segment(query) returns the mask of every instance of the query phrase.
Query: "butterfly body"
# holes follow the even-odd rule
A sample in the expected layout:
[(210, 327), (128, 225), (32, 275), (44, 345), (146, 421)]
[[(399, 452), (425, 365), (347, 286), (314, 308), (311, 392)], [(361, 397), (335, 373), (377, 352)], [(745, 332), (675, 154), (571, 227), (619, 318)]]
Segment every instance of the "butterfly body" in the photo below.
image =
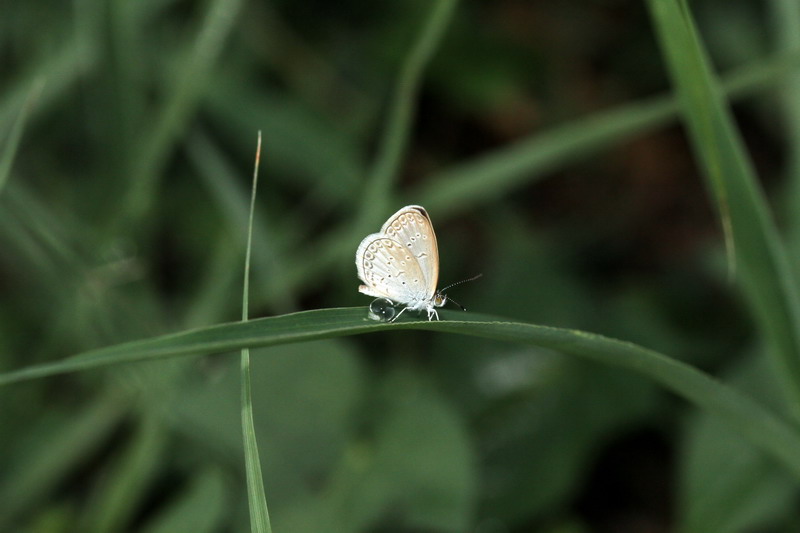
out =
[(389, 218), (378, 233), (370, 234), (361, 241), (356, 253), (356, 263), (359, 278), (365, 283), (358, 288), (360, 293), (384, 299), (406, 306), (392, 321), (405, 311), (426, 311), (428, 320), (439, 319), (436, 309), (446, 303), (447, 297), (436, 290), (439, 271), (438, 246), (429, 215), (422, 206), (410, 205), (402, 208)]

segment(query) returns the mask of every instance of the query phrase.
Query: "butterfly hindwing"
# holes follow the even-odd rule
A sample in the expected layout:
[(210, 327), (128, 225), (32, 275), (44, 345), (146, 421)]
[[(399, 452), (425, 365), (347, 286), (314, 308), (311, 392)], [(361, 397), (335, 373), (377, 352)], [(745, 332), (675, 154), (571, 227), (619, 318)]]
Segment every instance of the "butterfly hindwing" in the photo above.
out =
[(367, 236), (360, 244), (356, 256), (356, 260), (359, 278), (366, 284), (360, 287), (359, 291), (370, 296), (383, 297), (399, 303), (409, 303), (428, 298), (427, 291), (427, 282), (419, 263), (408, 247), (382, 233), (375, 233)]

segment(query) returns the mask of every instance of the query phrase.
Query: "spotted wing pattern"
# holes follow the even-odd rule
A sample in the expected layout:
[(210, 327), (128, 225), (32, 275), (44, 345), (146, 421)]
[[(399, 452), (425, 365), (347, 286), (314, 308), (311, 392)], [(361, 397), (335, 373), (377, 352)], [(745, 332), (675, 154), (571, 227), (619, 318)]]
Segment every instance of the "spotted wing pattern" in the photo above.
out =
[(400, 209), (388, 219), (381, 229), (381, 233), (393, 240), (405, 246), (418, 263), (424, 277), (426, 294), (431, 297), (435, 294), (438, 281), (439, 267), (438, 247), (435, 234), (428, 213), (423, 207), (416, 205), (410, 205)]
[(367, 236), (359, 245), (356, 255), (356, 262), (359, 278), (366, 284), (359, 287), (360, 292), (371, 296), (387, 298), (397, 303), (412, 304), (431, 297), (432, 293), (428, 294), (427, 283), (419, 262), (408, 247), (382, 233), (376, 233)]

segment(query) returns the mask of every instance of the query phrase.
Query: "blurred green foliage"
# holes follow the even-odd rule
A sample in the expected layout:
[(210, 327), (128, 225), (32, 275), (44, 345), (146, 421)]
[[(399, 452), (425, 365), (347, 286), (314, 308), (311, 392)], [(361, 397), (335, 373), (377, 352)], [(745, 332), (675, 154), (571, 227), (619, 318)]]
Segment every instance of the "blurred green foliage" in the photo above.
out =
[[(418, 79), (403, 76), (438, 3), (419, 0), (402, 2), (79, 0), (4, 3), (0, 29), (0, 370), (7, 371), (102, 346), (238, 319), (250, 179), (257, 129), (265, 136), (252, 266), (251, 316), (369, 303), (358, 293), (353, 256), (359, 240), (407, 202), (426, 205), (437, 229), (445, 284), (483, 272), (483, 279), (453, 291), (469, 309), (536, 323), (583, 329), (639, 343), (709, 371), (781, 413), (787, 408), (747, 299), (726, 278), (722, 231), (678, 119), (655, 31), (643, 1), (597, 0), (564, 3), (509, 0), (458, 2)], [(695, 412), (643, 378), (548, 351), (429, 332), (397, 331), (252, 351), (253, 409), (274, 532), (370, 532), (796, 531), (798, 481), (716, 419)], [(125, 365), (0, 388), (0, 530), (35, 532), (228, 532), (248, 529), (236, 356), (224, 355)], [(742, 101), (734, 108), (744, 139), (784, 230), (790, 257), (798, 258), (800, 120), (796, 63), (800, 10), (792, 1), (717, 1), (691, 5), (727, 92)], [(409, 103), (406, 126), (392, 113)], [(396, 162), (384, 155), (395, 141)]]

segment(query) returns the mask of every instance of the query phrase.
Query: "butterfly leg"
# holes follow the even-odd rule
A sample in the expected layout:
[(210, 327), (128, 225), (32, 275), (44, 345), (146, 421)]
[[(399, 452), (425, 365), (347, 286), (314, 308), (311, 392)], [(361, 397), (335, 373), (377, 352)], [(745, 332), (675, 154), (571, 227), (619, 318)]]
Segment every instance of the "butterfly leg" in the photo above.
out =
[(431, 308), (428, 308), (430, 309), (427, 309), (428, 316), (428, 320), (431, 321), (434, 317), (438, 322), (440, 319), (438, 313), (435, 309)]
[(399, 313), (390, 320), (389, 319), (390, 324), (391, 322), (395, 322), (399, 316), (403, 314), (408, 308), (409, 307), (404, 307)]

